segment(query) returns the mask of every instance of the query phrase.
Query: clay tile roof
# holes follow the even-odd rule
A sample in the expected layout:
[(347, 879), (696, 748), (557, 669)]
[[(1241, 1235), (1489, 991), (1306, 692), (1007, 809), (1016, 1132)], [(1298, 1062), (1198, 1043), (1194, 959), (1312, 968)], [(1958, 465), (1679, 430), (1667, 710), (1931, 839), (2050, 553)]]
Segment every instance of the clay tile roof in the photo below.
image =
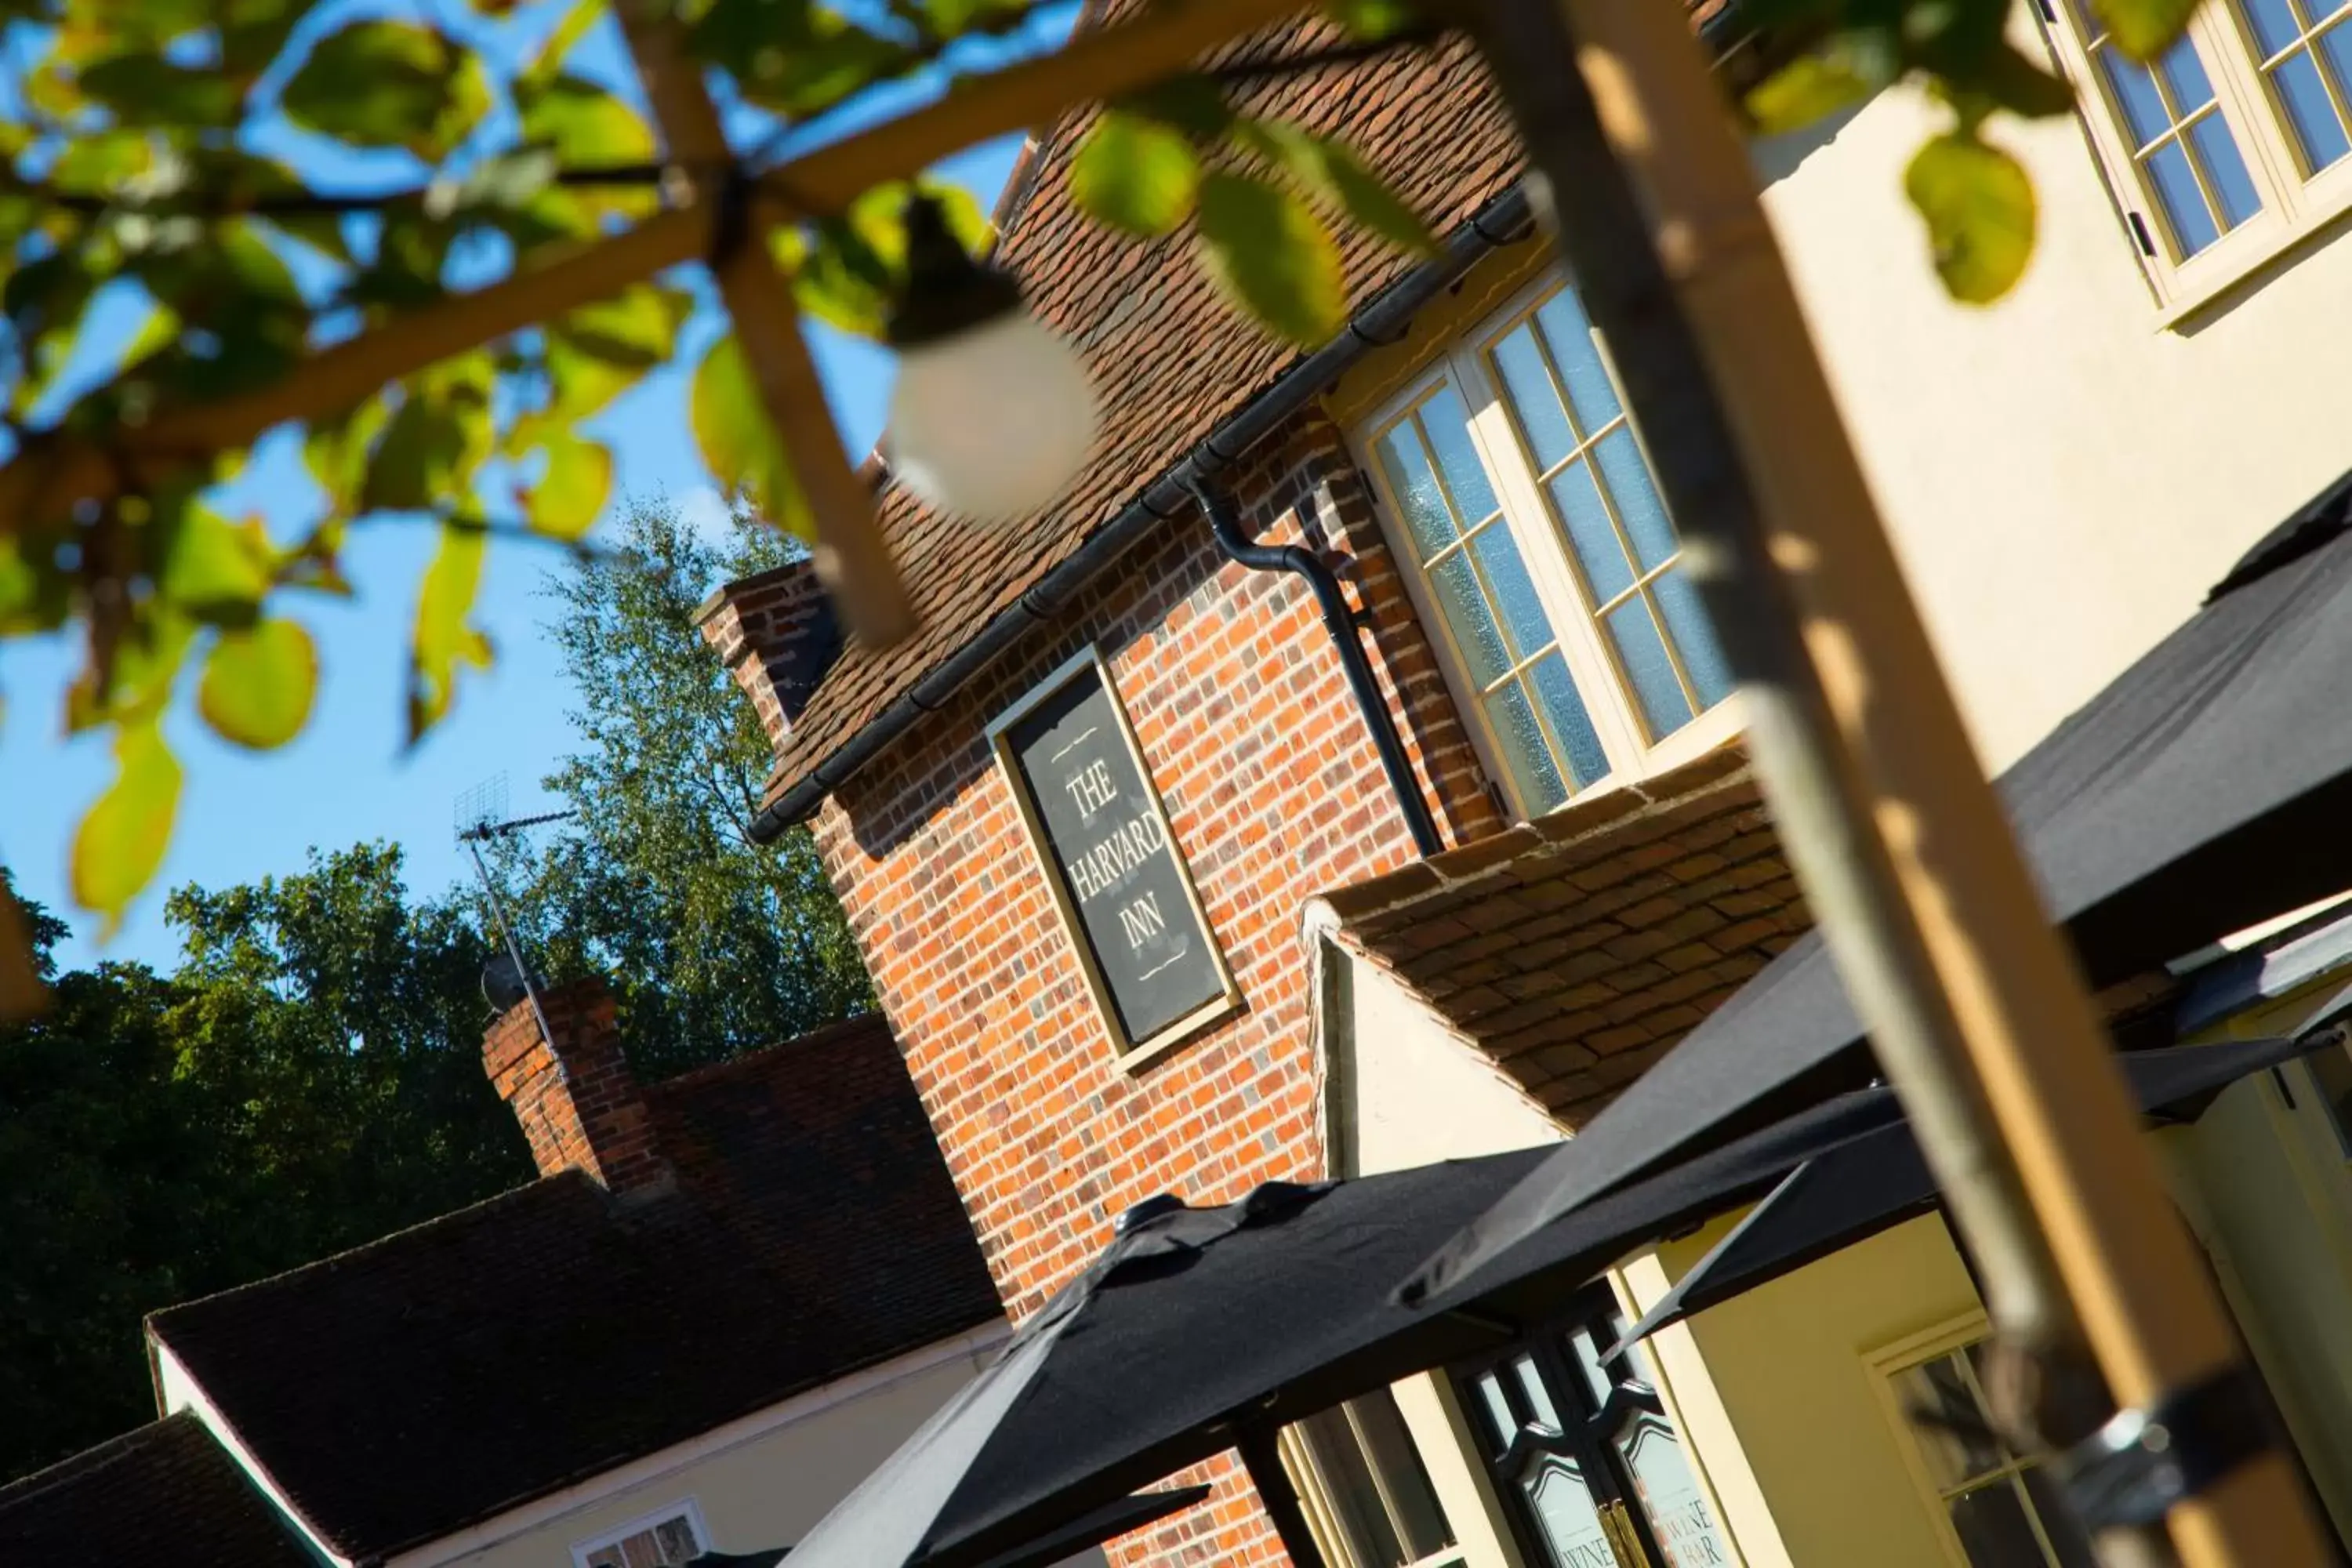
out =
[(124, 1435), (0, 1489), (0, 1563), (31, 1568), (101, 1563), (106, 1568), (315, 1568), (315, 1558), (195, 1416), (184, 1412)]
[(887, 1024), (872, 1016), (645, 1089), (661, 1145), (679, 1175), (675, 1192), (619, 1203), (581, 1173), (564, 1173), (291, 1273), (156, 1314), (149, 1332), (184, 1365), (314, 1533), (346, 1558), (387, 1556), (880, 1362), (997, 1320), (1002, 1314), (990, 1276)]
[[(886, 651), (851, 645), (825, 676), (796, 720), (770, 785), (770, 799), (798, 781), (1115, 516), (1178, 458), (1273, 382), (1297, 356), (1222, 304), (1193, 259), (1191, 227), (1148, 246), (1094, 226), (1077, 214), (1067, 194), (1067, 163), (1094, 111), (1067, 114), (1039, 143), (996, 258), (1021, 277), (1038, 315), (1076, 342), (1097, 379), (1106, 426), (1080, 478), (1053, 510), (1024, 529), (986, 532), (919, 507), (901, 489), (885, 495), (879, 522), (904, 574), (922, 625), (909, 639)], [(1452, 38), (1434, 47), (1264, 82), (1241, 98), (1248, 109), (1344, 134), (1441, 236), (1455, 228), (1517, 177), (1521, 164), (1514, 134), (1467, 43)], [(1342, 242), (1351, 297), (1363, 300), (1411, 268), (1412, 261), (1355, 233)], [(1252, 51), (1317, 47), (1336, 38), (1327, 22), (1295, 24), (1244, 45)]]
[(1577, 1127), (1811, 924), (1741, 749), (1735, 742), (1673, 771), (1323, 897), (1348, 947), (1396, 973), (1457, 1034), (1485, 1053), (1566, 1125)]

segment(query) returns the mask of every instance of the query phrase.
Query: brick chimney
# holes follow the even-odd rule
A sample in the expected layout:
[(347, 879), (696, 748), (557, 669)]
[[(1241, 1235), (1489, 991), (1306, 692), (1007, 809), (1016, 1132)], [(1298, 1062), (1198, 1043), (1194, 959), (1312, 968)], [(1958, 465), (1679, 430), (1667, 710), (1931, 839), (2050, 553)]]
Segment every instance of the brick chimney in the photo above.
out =
[(543, 1038), (528, 998), (493, 1023), (484, 1040), (484, 1068), (500, 1096), (511, 1106), (543, 1177), (576, 1168), (619, 1196), (664, 1190), (675, 1183), (672, 1167), (659, 1152), (646, 1105), (622, 1051), (614, 1003), (604, 984), (591, 977), (542, 992), (541, 998), (554, 1049)]
[(773, 746), (780, 750), (812, 692), (843, 649), (842, 631), (812, 563), (803, 561), (727, 584), (715, 592), (695, 611), (695, 623), (751, 701)]

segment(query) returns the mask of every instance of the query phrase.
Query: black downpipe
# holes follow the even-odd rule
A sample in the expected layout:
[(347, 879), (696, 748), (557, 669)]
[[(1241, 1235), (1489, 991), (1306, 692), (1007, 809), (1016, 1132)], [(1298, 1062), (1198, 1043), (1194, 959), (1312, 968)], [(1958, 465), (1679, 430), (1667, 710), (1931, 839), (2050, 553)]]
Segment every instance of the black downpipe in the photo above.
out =
[(1422, 858), (1438, 855), (1444, 847), (1363, 647), (1360, 633), (1336, 575), (1318, 554), (1297, 545), (1270, 545), (1253, 541), (1244, 531), (1230, 496), (1209, 477), (1195, 473), (1190, 485), (1208, 519), (1216, 543), (1224, 557), (1252, 570), (1287, 573), (1301, 578), (1313, 593), (1360, 710)]

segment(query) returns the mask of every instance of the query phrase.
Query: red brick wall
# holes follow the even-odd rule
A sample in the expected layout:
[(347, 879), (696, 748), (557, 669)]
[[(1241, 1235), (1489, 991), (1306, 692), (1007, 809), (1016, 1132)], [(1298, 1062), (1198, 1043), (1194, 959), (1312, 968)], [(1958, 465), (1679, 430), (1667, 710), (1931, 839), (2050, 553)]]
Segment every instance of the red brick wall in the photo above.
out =
[[(1221, 1203), (1267, 1179), (1323, 1173), (1300, 911), (1309, 895), (1410, 861), (1413, 847), (1308, 591), (1297, 579), (1223, 563), (1198, 516), (1185, 516), (1110, 569), (1087, 593), (840, 790), (817, 819), (818, 843), (1009, 1309), (1017, 1320), (1033, 1311), (1104, 1245), (1121, 1209), (1159, 1192)], [(1129, 1073), (1119, 1068), (1012, 794), (984, 740), (985, 724), (1089, 640), (1100, 646), (1245, 1005), (1244, 1013)], [(1274, 541), (1300, 541), (1352, 559), (1341, 579), (1375, 618), (1369, 645), (1441, 828), (1456, 844), (1500, 826), (1478, 766), (1372, 518), (1363, 484), (1328, 422), (1306, 417), (1227, 479), (1247, 519)], [(1282, 1554), (1230, 1461), (1203, 1472), (1220, 1487), (1216, 1502), (1122, 1550), (1128, 1563), (1273, 1563)]]

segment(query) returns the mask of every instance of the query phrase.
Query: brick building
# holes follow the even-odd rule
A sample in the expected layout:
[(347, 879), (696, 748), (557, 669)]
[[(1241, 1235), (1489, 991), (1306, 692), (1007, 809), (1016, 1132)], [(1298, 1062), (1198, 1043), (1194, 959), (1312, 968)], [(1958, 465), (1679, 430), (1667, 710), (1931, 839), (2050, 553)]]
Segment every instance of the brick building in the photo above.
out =
[[(1219, 306), (1180, 236), (1146, 247), (1087, 226), (1064, 189), (1083, 113), (1053, 127), (1026, 154), (1000, 210), (1000, 258), (1096, 374), (1107, 423), (1090, 463), (1046, 516), (996, 532), (926, 510), (886, 487), (881, 519), (922, 621), (910, 641), (885, 650), (845, 643), (804, 566), (729, 584), (703, 607), (701, 627), (769, 728), (778, 762), (758, 831), (810, 823), (1009, 1312), (1024, 1319), (1104, 1244), (1118, 1214), (1157, 1193), (1221, 1202), (1265, 1179), (1359, 1174), (1564, 1137), (1793, 941), (1807, 921), (1738, 744), (1738, 712), (1605, 354), (1528, 218), (1512, 135), (1467, 49), (1450, 44), (1254, 84), (1252, 107), (1347, 136), (1429, 221), (1444, 254), (1417, 262), (1346, 241), (1354, 323), (1331, 348), (1294, 357)], [(1970, 314), (1937, 296), (1899, 186), (1926, 109), (1897, 91), (1818, 132), (1757, 148), (1767, 199), (1922, 605), (1989, 763), (2009, 763), (2186, 615), (2231, 558), (2347, 457), (2231, 369), (2251, 340), (2275, 363), (2319, 351), (2278, 305), (2182, 341), (2150, 331), (2107, 179), (2073, 126), (2021, 133), (2045, 204), (2044, 259), (2011, 305)], [(1581, 1563), (1982, 1563), (1958, 1508), (1982, 1478), (1940, 1490), (1873, 1392), (1959, 1357), (1984, 1326), (1966, 1270), (1932, 1215), (1801, 1271), (1834, 1301), (1707, 1334), (1678, 1327), (1656, 1337), (1654, 1443), (1572, 1508), (1493, 1474), (1479, 1378), (1425, 1376), (1293, 1430), (1285, 1447), (1327, 1555), (1344, 1568)], [(1237, 1463), (1207, 1466), (1213, 1503), (1111, 1548), (1115, 1563), (1274, 1563), (1282, 1554)], [(1656, 1297), (1719, 1230), (1629, 1258), (1575, 1321), (1584, 1334)], [(2161, 380), (2204, 424), (2170, 440), (2158, 416), (2126, 431), (2082, 385), (2128, 395)], [(1200, 484), (1233, 503), (1244, 540), (1301, 551), (1244, 566), (1195, 498)], [(1832, 1466), (1784, 1424), (1811, 1410), (1853, 1428)], [(2056, 22), (2036, 35), (2061, 69), (2080, 70), (2081, 43)], [(2159, 976), (2116, 1001), (2149, 1015), (2180, 989)], [(2084, 457), (2127, 441), (2137, 467), (2122, 480)], [(1338, 625), (1318, 599), (1317, 563), (1340, 584)], [(2080, 372), (2071, 387), (2046, 368), (2063, 341)], [(2281, 263), (2274, 288), (2299, 300), (2313, 284)], [(1360, 657), (1377, 700), (1359, 703), (1347, 666)], [(2195, 267), (2162, 261), (2168, 298)], [(1823, 1479), (1779, 1471), (1801, 1450)]]

